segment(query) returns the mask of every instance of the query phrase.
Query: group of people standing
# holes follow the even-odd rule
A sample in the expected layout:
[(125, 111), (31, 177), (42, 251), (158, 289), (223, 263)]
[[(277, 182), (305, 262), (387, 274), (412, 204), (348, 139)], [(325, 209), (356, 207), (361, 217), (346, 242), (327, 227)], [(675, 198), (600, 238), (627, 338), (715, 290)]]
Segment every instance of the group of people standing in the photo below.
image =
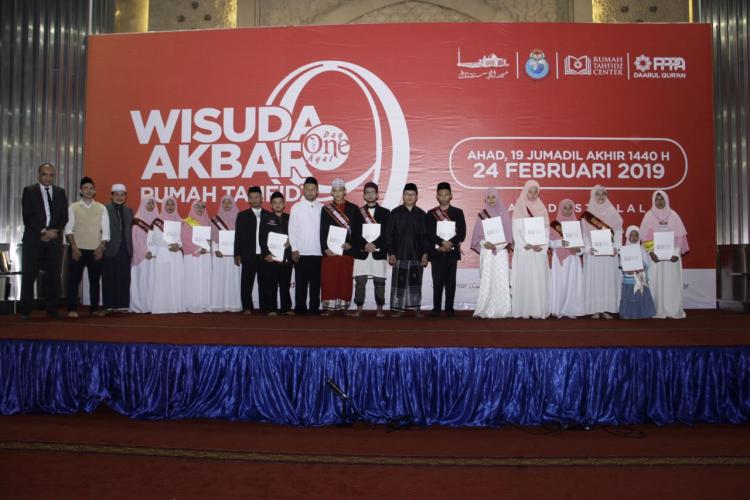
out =
[[(212, 217), (201, 200), (193, 203), (186, 217), (180, 215), (176, 199), (143, 198), (135, 215), (126, 205), (127, 189), (123, 184), (113, 184), (108, 205), (95, 202), (95, 181), (85, 176), (80, 183), (81, 200), (68, 206), (65, 191), (53, 185), (55, 167), (45, 163), (39, 167), (39, 183), (25, 188), (23, 198), (24, 236), (21, 314), (28, 319), (33, 301), (33, 286), (40, 268), (44, 269), (48, 315), (56, 316), (62, 239), (68, 241), (68, 317), (78, 317), (78, 290), (84, 268), (89, 274), (90, 313), (103, 316), (109, 310), (154, 313), (241, 311), (245, 314), (290, 315), (362, 314), (368, 281), (372, 280), (378, 317), (384, 316), (386, 276), (391, 265), (390, 316), (399, 316), (409, 311), (420, 317), (423, 269), (431, 267), (433, 286), (433, 316), (454, 315), (457, 266), (468, 230), (462, 210), (452, 205), (451, 185), (439, 182), (436, 192), (438, 206), (426, 212), (417, 206), (418, 190), (414, 183), (404, 185), (402, 204), (390, 211), (378, 203), (378, 185), (370, 181), (364, 188), (364, 205), (348, 202), (346, 184), (341, 178), (332, 182), (332, 202), (318, 202), (318, 181), (309, 176), (302, 186), (303, 198), (287, 212), (283, 194), (275, 191), (270, 199), (270, 210), (264, 209), (260, 187), (248, 189), (249, 208), (240, 212), (232, 197), (224, 197)], [(577, 220), (572, 200), (563, 199), (552, 222), (536, 181), (528, 181), (510, 213), (494, 188), (486, 190), (484, 208), (477, 216), (469, 246), (480, 256), (480, 288), (474, 316), (484, 318), (520, 317), (527, 318), (594, 316), (683, 318), (681, 255), (689, 250), (684, 226), (664, 191), (657, 191), (640, 227), (631, 226), (623, 233), (622, 219), (602, 186), (593, 187), (588, 208), (580, 217), (584, 245), (575, 247), (563, 237), (561, 222)], [(610, 229), (615, 250), (633, 244), (642, 248), (643, 270), (623, 273), (617, 255), (597, 255), (589, 236), (594, 229)], [(673, 231), (675, 254), (670, 260), (659, 260), (653, 250), (653, 233)], [(546, 242), (526, 241), (529, 233), (524, 226), (532, 218), (543, 219)], [(485, 237), (485, 221), (499, 217), (502, 227), (500, 239)], [(293, 269), (296, 281), (294, 307), (290, 290)], [(258, 308), (253, 302), (253, 288), (258, 281)], [(195, 240), (200, 229), (207, 240)], [(99, 306), (101, 276), (103, 308)]]

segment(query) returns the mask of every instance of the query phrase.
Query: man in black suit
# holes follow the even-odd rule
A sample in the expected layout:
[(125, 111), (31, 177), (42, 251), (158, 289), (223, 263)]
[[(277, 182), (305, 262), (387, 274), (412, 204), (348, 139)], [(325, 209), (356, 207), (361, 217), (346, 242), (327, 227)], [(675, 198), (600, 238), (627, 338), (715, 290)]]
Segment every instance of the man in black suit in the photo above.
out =
[(103, 305), (106, 310), (125, 310), (129, 309), (131, 262), (133, 252), (132, 239), (133, 210), (126, 205), (127, 197), (127, 190), (125, 184), (117, 183), (111, 187), (111, 202), (106, 205), (110, 227), (110, 238), (105, 248), (102, 266), (102, 279)]
[(38, 168), (38, 182), (25, 187), (22, 196), (22, 214), (24, 225), (22, 256), (22, 282), (20, 311), (23, 319), (29, 319), (33, 308), (34, 296), (34, 285), (40, 269), (44, 270), (44, 284), (47, 314), (52, 317), (58, 317), (57, 304), (59, 297), (63, 232), (68, 220), (68, 203), (65, 190), (52, 184), (55, 177), (55, 167), (49, 163), (43, 163)]
[[(262, 193), (259, 187), (253, 185), (248, 192), (248, 199), (250, 208), (239, 213), (236, 220), (235, 231), (235, 246), (234, 253), (236, 266), (242, 266), (241, 279), (241, 298), (243, 310), (243, 314), (252, 314), (253, 304), (252, 293), (256, 275), (258, 276), (259, 298), (262, 294), (262, 281), (259, 272), (262, 255), (259, 238), (261, 214), (270, 214), (267, 210), (262, 209)], [(265, 306), (261, 300), (261, 309)]]

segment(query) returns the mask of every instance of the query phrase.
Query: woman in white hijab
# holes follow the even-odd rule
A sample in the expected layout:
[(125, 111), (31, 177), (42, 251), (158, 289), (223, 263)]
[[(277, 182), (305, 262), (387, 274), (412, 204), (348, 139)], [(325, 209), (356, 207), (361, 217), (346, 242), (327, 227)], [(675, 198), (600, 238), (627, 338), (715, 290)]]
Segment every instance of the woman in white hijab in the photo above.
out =
[[(658, 190), (652, 194), (652, 207), (645, 215), (641, 224), (641, 237), (653, 263), (649, 269), (649, 280), (656, 309), (656, 318), (673, 318), (680, 319), (686, 317), (683, 305), (683, 291), (682, 256), (689, 251), (686, 229), (680, 217), (670, 206), (668, 194), (664, 191)], [(674, 251), (671, 257), (661, 261), (654, 251), (654, 234), (659, 232), (671, 232), (673, 236)]]
[(548, 242), (541, 245), (532, 245), (526, 242), (524, 226), (527, 219), (541, 216), (544, 220), (544, 237), (549, 234), (549, 218), (546, 206), (539, 197), (540, 187), (536, 181), (530, 180), (526, 182), (513, 208), (512, 219), (514, 246), (511, 275), (511, 290), (512, 298), (511, 302), (512, 316), (518, 318), (544, 318), (548, 316), (548, 298), (549, 264), (547, 253)]

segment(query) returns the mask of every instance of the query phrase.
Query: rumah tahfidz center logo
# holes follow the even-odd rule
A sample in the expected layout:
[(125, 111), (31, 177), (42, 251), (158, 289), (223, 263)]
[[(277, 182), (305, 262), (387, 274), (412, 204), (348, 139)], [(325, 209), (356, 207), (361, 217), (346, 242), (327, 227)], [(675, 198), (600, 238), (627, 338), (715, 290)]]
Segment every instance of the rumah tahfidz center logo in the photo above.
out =
[[(277, 84), (263, 106), (243, 108), (213, 108), (130, 111), (131, 119), (139, 143), (146, 146), (155, 142), (141, 176), (141, 180), (160, 179), (250, 179), (256, 174), (266, 174), (272, 181), (271, 189), (278, 190), (283, 184), (298, 186), (309, 176), (316, 176), (320, 172), (333, 172), (345, 179), (347, 191), (351, 191), (370, 180), (381, 184), (384, 206), (391, 207), (398, 205), (409, 171), (410, 141), (404, 114), (395, 96), (382, 79), (362, 66), (343, 61), (326, 60), (314, 62), (300, 67), (290, 73)], [(351, 148), (350, 137), (344, 129), (335, 124), (321, 122), (316, 106), (299, 102), (301, 93), (318, 76), (330, 72), (344, 74), (359, 88), (370, 109), (373, 124), (374, 152), (373, 162), (361, 169), (347, 166)], [(319, 186), (322, 200), (328, 199), (332, 187), (322, 181)], [(384, 165), (384, 151), (390, 151), (390, 168), (387, 174), (387, 185), (382, 185), (388, 165)], [(244, 114), (244, 120), (234, 120), (237, 113)]]

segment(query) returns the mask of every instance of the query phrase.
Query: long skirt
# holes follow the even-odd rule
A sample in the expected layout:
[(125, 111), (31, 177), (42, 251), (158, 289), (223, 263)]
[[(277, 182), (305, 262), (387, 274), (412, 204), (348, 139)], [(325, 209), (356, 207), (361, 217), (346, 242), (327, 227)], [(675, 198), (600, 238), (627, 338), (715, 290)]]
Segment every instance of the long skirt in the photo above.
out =
[(490, 249), (482, 248), (480, 254), (480, 262), (479, 267), (480, 279), (478, 301), (473, 316), (481, 318), (502, 318), (510, 316), (511, 312), (510, 279), (508, 252), (504, 249), (497, 250), (494, 255)]
[(680, 258), (678, 262), (662, 261), (652, 264), (649, 268), (648, 274), (649, 278), (649, 284), (653, 292), (653, 297), (656, 309), (655, 318), (666, 318), (681, 319), (687, 317), (683, 307), (683, 290), (682, 259)]
[(211, 303), (211, 255), (207, 253), (199, 256), (186, 255), (184, 258), (184, 289), (183, 298), (185, 310), (192, 313), (201, 313), (210, 311)]
[(152, 313), (156, 314), (165, 313), (179, 313), (185, 311), (183, 304), (183, 285), (184, 269), (183, 256), (181, 252), (170, 252), (167, 247), (158, 247), (155, 263), (153, 300)]
[(549, 301), (548, 296), (549, 268), (547, 252), (543, 251), (539, 252), (524, 249), (517, 246), (513, 254), (511, 278), (512, 310), (513, 317), (520, 318), (531, 318), (540, 319), (548, 316)]
[(634, 284), (623, 282), (622, 286), (619, 312), (621, 319), (642, 319), (655, 317), (656, 312), (654, 302), (648, 286), (636, 292)]
[(137, 265), (131, 267), (130, 302), (129, 311), (139, 313), (147, 313), (151, 312), (153, 301), (155, 274), (155, 259), (144, 259)]
[(242, 310), (241, 291), (241, 278), (242, 268), (235, 265), (234, 256), (225, 256), (220, 258), (213, 255), (212, 260), (211, 297), (211, 310), (215, 312), (220, 312), (227, 311), (236, 312)]
[(421, 299), (423, 268), (420, 261), (416, 260), (398, 260), (392, 270), (390, 309), (396, 311), (403, 311), (409, 309), (419, 309), (421, 305)]
[(354, 258), (350, 256), (323, 256), (321, 266), (321, 296), (323, 309), (331, 311), (348, 309), (352, 299), (353, 287), (353, 278)]
[(580, 258), (574, 255), (567, 256), (561, 264), (557, 256), (553, 254), (550, 278), (550, 313), (556, 317), (573, 317), (585, 315), (584, 302), (583, 269)]
[(595, 256), (586, 253), (583, 258), (584, 288), (584, 299), (585, 309), (584, 314), (616, 313), (619, 311), (621, 280), (622, 276), (619, 266), (619, 259), (618, 255), (610, 256)]

